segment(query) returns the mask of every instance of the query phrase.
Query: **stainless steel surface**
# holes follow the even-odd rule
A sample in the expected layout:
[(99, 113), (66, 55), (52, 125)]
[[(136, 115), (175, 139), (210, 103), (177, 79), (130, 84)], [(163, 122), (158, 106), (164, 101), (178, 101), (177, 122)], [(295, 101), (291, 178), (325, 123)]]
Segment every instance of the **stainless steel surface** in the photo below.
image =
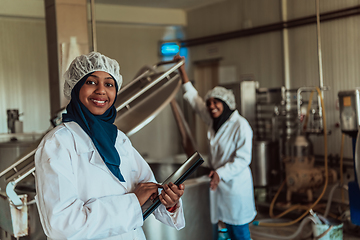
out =
[(296, 99), (296, 90), (287, 90), (283, 87), (279, 88), (257, 88), (256, 117), (256, 128), (254, 134), (255, 139), (276, 141), (280, 141), (280, 149), (286, 140), (281, 139), (287, 139), (295, 133), (297, 129), (298, 123)]
[(344, 132), (357, 132), (360, 125), (360, 89), (358, 88), (354, 90), (344, 91), (340, 91), (338, 94), (339, 102), (340, 114), (340, 118), (341, 130)]
[[(184, 62), (184, 59), (179, 61), (174, 61), (158, 62), (155, 66), (141, 69), (133, 81), (125, 86), (119, 91), (117, 101), (116, 100), (115, 105), (117, 112), (122, 111), (123, 107), (129, 108), (130, 104), (138, 98), (142, 96), (142, 94), (149, 92), (154, 87), (158, 87), (165, 83), (173, 77), (174, 77), (174, 71), (178, 69)], [(174, 64), (166, 71), (158, 73), (158, 68), (164, 65), (168, 65), (169, 64)]]
[[(38, 229), (41, 225), (34, 226), (35, 223), (39, 221), (35, 204), (29, 204), (29, 201), (33, 200), (34, 194), (28, 194), (29, 188), (35, 193), (34, 184), (34, 178), (31, 176), (25, 176), (22, 171), (30, 165), (33, 164), (33, 152), (28, 150), (33, 150), (34, 146), (42, 135), (43, 134), (9, 134), (0, 136), (0, 186), (1, 190), (0, 195), (0, 239), (11, 239), (10, 235), (14, 235), (19, 237), (27, 235), (31, 236), (41, 234), (42, 230), (38, 234)], [(21, 175), (23, 182), (17, 187), (15, 195), (20, 199), (22, 207), (18, 208), (11, 203), (9, 195), (5, 193), (5, 189), (8, 189), (9, 183), (9, 179), (14, 180), (12, 179), (20, 180), (19, 175)], [(42, 238), (35, 238), (31, 237), (31, 239), (46, 239), (45, 236)], [(21, 161), (16, 161), (20, 158)], [(26, 192), (21, 191), (26, 189)]]
[(241, 103), (241, 115), (247, 119), (253, 129), (255, 127), (256, 115), (256, 91), (258, 83), (254, 81), (242, 81), (240, 86), (241, 94), (240, 93), (241, 100), (240, 105)]
[[(164, 78), (162, 73), (157, 73), (150, 76), (141, 78), (129, 87), (128, 87), (119, 94), (115, 105), (118, 111), (118, 113), (114, 124), (121, 130), (129, 136), (135, 133), (152, 120), (175, 96), (181, 86), (181, 82), (178, 73), (171, 73)], [(159, 77), (163, 77), (159, 82), (147, 89), (145, 93), (142, 90)], [(140, 96), (139, 92), (142, 92)]]
[(251, 168), (254, 182), (254, 187), (266, 187), (281, 183), (281, 163), (279, 153), (279, 146), (278, 142), (266, 141), (254, 141), (253, 146), (252, 157), (252, 161), (250, 167)]
[(1, 191), (5, 191), (5, 187), (8, 181), (9, 177), (17, 172), (21, 169), (28, 164), (33, 161), (33, 154), (37, 145), (37, 141), (43, 134), (4, 134), (0, 136), (0, 187)]
[(290, 156), (292, 157), (296, 157), (300, 159), (304, 158), (305, 157), (313, 156), (314, 155), (313, 150), (313, 145), (306, 135), (304, 135), (300, 134), (302, 135), (297, 135), (290, 139), (288, 147), (289, 147)]
[(317, 102), (317, 108), (315, 111), (318, 116), (317, 120), (317, 124), (318, 129), (311, 129), (310, 133), (311, 132), (318, 133), (322, 131), (324, 127), (323, 124), (323, 119), (322, 121), (323, 116), (321, 104), (321, 100), (320, 93), (323, 97), (323, 91), (325, 90), (329, 90), (329, 87), (325, 86), (322, 86), (319, 88), (320, 92), (321, 93), (317, 92), (317, 87), (302, 87), (298, 88), (297, 93), (297, 105), (298, 117), (300, 120), (301, 116), (301, 106), (303, 102), (301, 95), (304, 92), (314, 92), (318, 93)]
[[(151, 216), (146, 219), (143, 227), (147, 240), (171, 239), (172, 240), (189, 240), (212, 239), (212, 226), (210, 220), (209, 197), (209, 181), (207, 177), (204, 178), (200, 177), (209, 174), (209, 169), (200, 166), (190, 177), (191, 178), (184, 182), (185, 186), (185, 191), (182, 197), (183, 204), (186, 223), (186, 227), (182, 230), (178, 231), (161, 223)], [(162, 182), (182, 164), (164, 163), (153, 163), (149, 165), (153, 171), (157, 181)]]
[(237, 104), (237, 109), (242, 116), (246, 118), (253, 129), (257, 128), (256, 127), (256, 103), (257, 99), (256, 94), (256, 90), (258, 86), (258, 82), (254, 81), (243, 81), (240, 83), (232, 83), (222, 84), (221, 86), (232, 90), (235, 96), (236, 106)]

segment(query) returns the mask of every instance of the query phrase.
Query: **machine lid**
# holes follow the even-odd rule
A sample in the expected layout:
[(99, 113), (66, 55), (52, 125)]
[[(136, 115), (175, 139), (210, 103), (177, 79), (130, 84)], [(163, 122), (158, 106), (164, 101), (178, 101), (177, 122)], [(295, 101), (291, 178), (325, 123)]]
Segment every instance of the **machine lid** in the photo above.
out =
[[(155, 72), (156, 68), (152, 68), (145, 74), (141, 74), (130, 83), (120, 90), (115, 103), (115, 106), (117, 110), (117, 116), (114, 123), (117, 127), (127, 135), (130, 136), (138, 131), (156, 117), (161, 111), (175, 96), (181, 86), (180, 75), (175, 70), (184, 63), (180, 61), (165, 72)], [(173, 62), (164, 62), (160, 64), (175, 63)]]

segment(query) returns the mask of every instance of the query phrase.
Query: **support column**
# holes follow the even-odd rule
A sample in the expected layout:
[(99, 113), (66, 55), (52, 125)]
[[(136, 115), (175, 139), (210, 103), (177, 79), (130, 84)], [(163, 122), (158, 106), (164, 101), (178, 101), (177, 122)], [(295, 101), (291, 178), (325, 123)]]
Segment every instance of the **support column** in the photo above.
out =
[(63, 95), (63, 85), (64, 83), (63, 74), (73, 59), (80, 54), (85, 54), (89, 52), (89, 41), (87, 15), (87, 0), (45, 0), (45, 12), (47, 36), (49, 79), (51, 116), (54, 116), (61, 108), (66, 106), (68, 102)]

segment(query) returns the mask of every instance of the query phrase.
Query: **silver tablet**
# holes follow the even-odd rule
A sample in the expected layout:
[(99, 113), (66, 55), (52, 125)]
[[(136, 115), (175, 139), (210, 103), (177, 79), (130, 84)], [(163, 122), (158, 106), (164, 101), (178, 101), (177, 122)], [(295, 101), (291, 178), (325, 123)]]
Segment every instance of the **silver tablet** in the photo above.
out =
[[(168, 184), (171, 182), (175, 184), (176, 185), (178, 185), (182, 183), (200, 166), (204, 161), (200, 154), (196, 151), (192, 156), (185, 161), (180, 167), (165, 180), (162, 184)], [(145, 220), (161, 203), (159, 198), (158, 197), (154, 199), (154, 200), (150, 207), (143, 212), (143, 219)]]

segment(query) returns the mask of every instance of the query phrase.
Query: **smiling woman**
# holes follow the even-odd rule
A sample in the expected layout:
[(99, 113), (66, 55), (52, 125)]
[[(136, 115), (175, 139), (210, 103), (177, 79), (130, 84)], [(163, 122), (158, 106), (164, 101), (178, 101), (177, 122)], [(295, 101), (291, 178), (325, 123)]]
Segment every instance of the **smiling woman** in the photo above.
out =
[(152, 171), (146, 162), (132, 145), (128, 137), (113, 124), (117, 113), (114, 104), (117, 94), (122, 82), (119, 65), (116, 61), (96, 52), (75, 58), (64, 75), (65, 79), (64, 93), (70, 100), (62, 119), (64, 122), (46, 134), (37, 148), (35, 156), (37, 204), (41, 221), (45, 234), (51, 239), (135, 239), (144, 240), (145, 236), (142, 229), (143, 221), (143, 211), (148, 207), (145, 203), (149, 199), (154, 199), (158, 193), (158, 188), (163, 188), (159, 198), (162, 204), (154, 212), (157, 220), (180, 230), (185, 224), (181, 198), (185, 187), (182, 183), (178, 186), (172, 183), (161, 185), (157, 184)]
[(110, 74), (102, 71), (97, 71), (90, 74), (87, 78), (84, 84), (81, 88), (79, 94), (79, 99), (92, 114), (96, 115), (100, 115), (104, 114), (106, 110), (110, 108), (113, 104), (116, 98), (116, 83)]

